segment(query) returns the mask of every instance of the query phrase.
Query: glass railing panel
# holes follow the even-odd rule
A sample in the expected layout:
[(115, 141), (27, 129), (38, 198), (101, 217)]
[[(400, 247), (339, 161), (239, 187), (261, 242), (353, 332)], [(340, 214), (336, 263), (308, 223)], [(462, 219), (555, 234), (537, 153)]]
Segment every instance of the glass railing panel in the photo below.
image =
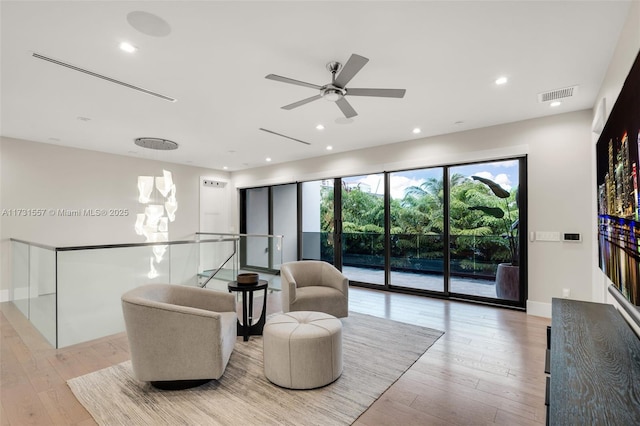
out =
[(135, 246), (131, 247), (88, 249), (65, 251), (58, 251), (58, 346), (63, 347), (123, 331), (124, 325), (120, 298), (123, 293), (139, 286), (150, 283), (170, 283), (170, 261), (167, 257), (157, 263), (151, 246)]
[(168, 246), (168, 259), (170, 263), (170, 276), (169, 283), (190, 286), (198, 286), (199, 282), (198, 275), (193, 272), (198, 271), (200, 261), (199, 257), (200, 253), (200, 244), (177, 244)]
[[(284, 246), (285, 242), (284, 237), (280, 236), (274, 236), (270, 238), (271, 267), (273, 269), (279, 270), (281, 266), (285, 261), (284, 256), (285, 250)], [(291, 248), (289, 247), (286, 249), (290, 257)], [(293, 261), (298, 259), (291, 258), (286, 260), (287, 261)], [(294, 243), (296, 241), (291, 241)]]
[(390, 284), (395, 286), (440, 292), (444, 291), (444, 247), (442, 235), (435, 234), (431, 235), (411, 234), (391, 234), (391, 257), (390, 261), (391, 271)]
[(240, 238), (240, 273), (245, 272), (259, 272), (260, 279), (268, 281), (270, 290), (280, 290), (281, 287), (278, 272), (283, 261), (283, 252), (282, 248), (283, 240), (282, 236), (262, 235), (250, 235), (242, 234)]
[(244, 259), (241, 261), (241, 265), (248, 268), (258, 268), (269, 269), (270, 267), (269, 255), (270, 251), (270, 238), (265, 236), (252, 236), (246, 235), (241, 237), (241, 251), (244, 255)]
[(334, 240), (333, 233), (323, 232), (302, 232), (302, 260), (321, 260), (333, 264), (334, 262)]
[[(276, 291), (281, 291), (282, 287), (281, 284), (281, 280), (279, 272), (281, 265), (289, 261), (293, 261), (293, 259), (285, 259), (284, 257), (286, 252), (285, 251), (284, 246), (286, 242), (284, 237), (275, 237), (273, 244), (277, 249), (272, 252), (274, 267), (278, 272), (270, 276), (263, 277), (269, 282), (269, 289)], [(289, 248), (287, 251), (290, 252)]]
[(355, 232), (349, 233), (343, 232), (342, 236), (343, 254), (343, 273), (352, 281), (357, 281), (372, 284), (384, 285), (385, 277), (384, 269), (385, 265), (384, 254), (384, 234), (377, 233)]
[[(216, 277), (206, 288), (228, 292), (227, 283), (235, 279), (238, 273), (245, 271), (240, 266), (239, 234), (223, 234), (216, 237), (197, 235), (195, 240), (168, 242), (164, 244), (126, 244), (122, 245), (50, 248), (36, 244), (12, 240), (12, 298), (15, 305), (54, 346), (63, 347), (124, 331), (124, 322), (121, 309), (121, 295), (134, 288), (150, 283), (166, 283), (178, 285), (200, 286), (207, 277), (203, 270), (217, 271)], [(282, 263), (281, 251), (282, 238), (275, 239), (271, 236), (255, 237), (259, 245), (266, 242), (273, 249), (272, 263)], [(259, 278), (268, 280), (270, 289), (279, 288), (278, 271), (270, 268), (261, 268)], [(254, 236), (247, 236), (249, 243), (253, 244)]]
[[(239, 238), (231, 235), (219, 234), (203, 234), (198, 236), (200, 240), (199, 249), (199, 265), (198, 263), (199, 280), (202, 285), (207, 281), (206, 288), (224, 291), (227, 291), (226, 283), (234, 280), (238, 273), (239, 255), (239, 251), (238, 246)], [(212, 279), (208, 281), (208, 278), (214, 275)]]
[(12, 241), (12, 296), (13, 303), (25, 317), (29, 318), (29, 273), (30, 269), (29, 258), (29, 245), (21, 242)]
[(456, 293), (469, 294), (486, 297), (496, 298), (495, 280), (498, 264), (511, 261), (507, 240), (498, 235), (482, 236), (451, 235), (450, 291)]
[(500, 236), (477, 236), (451, 235), (451, 275), (470, 276), (488, 279), (495, 279), (495, 274), (499, 263), (510, 261), (510, 255), (506, 240)]
[(34, 326), (46, 339), (52, 345), (56, 347), (56, 250), (43, 248), (31, 245), (29, 257), (29, 320)]

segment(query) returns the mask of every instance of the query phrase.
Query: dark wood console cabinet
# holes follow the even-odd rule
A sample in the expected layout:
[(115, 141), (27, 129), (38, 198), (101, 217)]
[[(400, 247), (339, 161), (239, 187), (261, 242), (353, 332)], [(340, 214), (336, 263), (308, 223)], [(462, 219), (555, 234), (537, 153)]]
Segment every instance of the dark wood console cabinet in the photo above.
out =
[(550, 344), (550, 381), (548, 389), (548, 415), (547, 420), (549, 425), (640, 425), (640, 340), (615, 307), (611, 305), (562, 299), (552, 299), (552, 320)]

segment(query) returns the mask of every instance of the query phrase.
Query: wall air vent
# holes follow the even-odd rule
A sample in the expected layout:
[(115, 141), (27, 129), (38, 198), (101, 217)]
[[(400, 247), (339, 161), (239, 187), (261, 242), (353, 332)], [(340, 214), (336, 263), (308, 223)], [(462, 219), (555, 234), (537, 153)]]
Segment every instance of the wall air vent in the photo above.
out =
[(168, 96), (157, 93), (113, 78), (91, 71), (54, 59), (37, 53), (32, 53), (33, 58), (39, 59), (61, 66), (98, 78), (135, 90), (172, 102), (176, 102), (176, 99)]
[(541, 103), (549, 102), (567, 98), (575, 96), (577, 94), (578, 86), (573, 86), (554, 90), (541, 93), (538, 94), (538, 101)]

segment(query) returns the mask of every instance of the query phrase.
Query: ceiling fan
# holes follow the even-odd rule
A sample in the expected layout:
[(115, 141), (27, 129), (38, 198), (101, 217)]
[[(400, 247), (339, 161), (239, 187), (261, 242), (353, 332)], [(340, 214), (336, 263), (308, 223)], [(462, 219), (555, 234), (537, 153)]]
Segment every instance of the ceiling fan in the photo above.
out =
[(321, 86), (273, 74), (269, 74), (265, 78), (286, 83), (307, 87), (319, 90), (319, 94), (282, 107), (282, 109), (289, 110), (293, 109), (322, 98), (336, 103), (346, 118), (355, 117), (357, 113), (345, 98), (347, 96), (364, 96), (381, 97), (400, 98), (404, 97), (406, 90), (402, 89), (349, 88), (345, 87), (349, 82), (364, 66), (370, 60), (362, 56), (353, 53), (343, 67), (341, 63), (335, 61), (329, 62), (326, 66), (327, 70), (332, 73), (332, 79), (331, 83)]

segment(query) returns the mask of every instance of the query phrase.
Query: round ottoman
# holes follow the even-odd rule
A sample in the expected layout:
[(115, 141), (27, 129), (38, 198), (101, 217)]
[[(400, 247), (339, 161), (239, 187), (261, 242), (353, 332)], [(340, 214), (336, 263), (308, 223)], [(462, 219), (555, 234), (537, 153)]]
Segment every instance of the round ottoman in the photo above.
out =
[(280, 386), (293, 389), (311, 389), (326, 385), (334, 381), (341, 375), (343, 367), (342, 346), (342, 322), (334, 316), (325, 313), (305, 311), (295, 311), (276, 315), (268, 319), (264, 327), (263, 336), (264, 372), (266, 377), (273, 383)]

